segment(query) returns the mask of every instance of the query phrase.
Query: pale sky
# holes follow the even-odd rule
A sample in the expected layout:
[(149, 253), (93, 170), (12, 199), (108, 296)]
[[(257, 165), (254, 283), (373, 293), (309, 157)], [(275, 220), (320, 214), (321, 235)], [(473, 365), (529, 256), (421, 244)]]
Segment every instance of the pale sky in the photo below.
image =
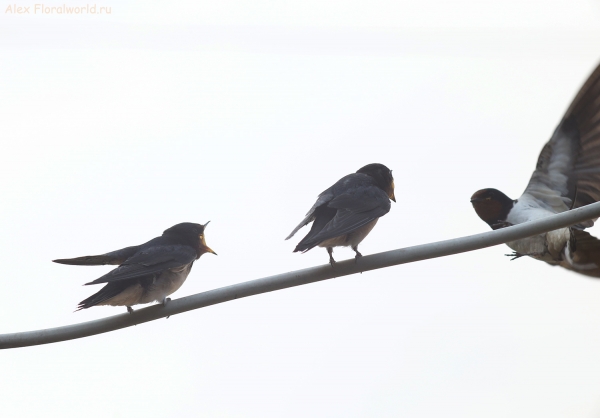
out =
[[(15, 3), (30, 8), (30, 14), (7, 13), (8, 2), (0, 5), (0, 195), (0, 244), (5, 272), (1, 281), (0, 333), (26, 331), (83, 322), (125, 312), (125, 308), (97, 307), (73, 314), (78, 302), (100, 289), (84, 285), (112, 268), (57, 265), (51, 259), (98, 254), (147, 241), (178, 222), (211, 222), (206, 231), (207, 244), (220, 255), (204, 254), (173, 299), (248, 280), (327, 263), (327, 251), (317, 248), (305, 254), (291, 253), (307, 229), (284, 241), (324, 188), (368, 163), (379, 162), (394, 170), (397, 202), (360, 246), (363, 255), (487, 231), (468, 201), (473, 191), (494, 186), (515, 199), (523, 192), (541, 150), (584, 80), (600, 61), (600, 3), (593, 1), (344, 1), (224, 1), (95, 3), (112, 11), (101, 15), (34, 14), (35, 3)], [(506, 245), (465, 254), (379, 270), (238, 300), (84, 339), (0, 352), (2, 416), (37, 417), (440, 417), (599, 417), (600, 409), (600, 282), (528, 258), (510, 262)], [(338, 261), (354, 257), (351, 249), (335, 249)], [(86, 2), (61, 1), (44, 6), (80, 6)]]

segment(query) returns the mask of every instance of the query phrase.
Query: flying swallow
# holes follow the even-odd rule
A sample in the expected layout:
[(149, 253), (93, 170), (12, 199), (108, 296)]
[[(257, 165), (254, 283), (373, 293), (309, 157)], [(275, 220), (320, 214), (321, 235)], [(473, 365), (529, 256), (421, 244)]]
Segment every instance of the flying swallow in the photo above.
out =
[(394, 182), (391, 170), (381, 164), (374, 163), (364, 166), (355, 173), (345, 176), (319, 195), (317, 201), (297, 227), (291, 233), (286, 239), (290, 239), (298, 230), (313, 221), (310, 232), (299, 242), (294, 251), (306, 252), (316, 246), (326, 247), (332, 267), (335, 262), (332, 255), (334, 246), (350, 246), (356, 253), (355, 260), (363, 255), (358, 251), (358, 244), (366, 237), (376, 224), (379, 218), (390, 211), (390, 199), (395, 202), (394, 189)]
[[(539, 156), (536, 168), (523, 194), (515, 201), (496, 189), (485, 189), (477, 191), (470, 199), (477, 215), (493, 229), (497, 229), (539, 219), (600, 201), (600, 66), (598, 66), (581, 88), (549, 141), (544, 146)], [(590, 276), (600, 277), (600, 241), (583, 230), (594, 225), (594, 219), (573, 226), (552, 231), (536, 236), (506, 243), (515, 252), (509, 255), (514, 259), (525, 255)]]
[(99, 305), (126, 306), (129, 313), (133, 312), (132, 305), (143, 304), (156, 301), (165, 305), (170, 301), (169, 295), (178, 290), (184, 282), (191, 270), (193, 264), (203, 253), (216, 253), (206, 245), (204, 234), (208, 222), (204, 225), (192, 223), (180, 223), (165, 230), (162, 235), (141, 245), (128, 247), (101, 255), (52, 260), (57, 263), (72, 265), (120, 265), (103, 276), (84, 285), (107, 283), (101, 290), (79, 303), (77, 311)]

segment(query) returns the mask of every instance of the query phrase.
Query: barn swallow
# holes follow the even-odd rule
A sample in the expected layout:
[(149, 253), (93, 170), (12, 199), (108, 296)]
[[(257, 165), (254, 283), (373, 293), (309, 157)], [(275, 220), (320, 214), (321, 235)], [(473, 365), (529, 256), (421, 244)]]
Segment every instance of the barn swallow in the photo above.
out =
[[(477, 191), (470, 199), (477, 215), (493, 229), (497, 229), (543, 218), (600, 201), (600, 66), (598, 66), (581, 88), (549, 141), (544, 146), (539, 156), (536, 168), (523, 194), (515, 201), (496, 189), (485, 189)], [(594, 225), (594, 219), (573, 226), (552, 231), (536, 236), (506, 243), (515, 253), (509, 255), (515, 259), (525, 255), (590, 276), (600, 277), (600, 240), (581, 230)]]
[(165, 230), (162, 235), (141, 245), (128, 247), (101, 255), (52, 260), (57, 263), (72, 265), (120, 265), (103, 276), (84, 285), (107, 283), (101, 290), (79, 303), (77, 311), (99, 305), (126, 306), (129, 313), (133, 312), (132, 305), (143, 304), (156, 301), (166, 305), (171, 299), (166, 297), (178, 290), (184, 282), (191, 270), (193, 263), (203, 254), (208, 252), (216, 255), (216, 253), (206, 245), (204, 234), (208, 222), (203, 225), (192, 223), (180, 223)]
[(356, 252), (355, 261), (363, 255), (358, 251), (358, 244), (366, 237), (376, 224), (379, 218), (390, 211), (390, 199), (395, 202), (394, 189), (394, 182), (391, 170), (381, 164), (374, 163), (364, 166), (355, 173), (345, 176), (319, 195), (317, 201), (297, 227), (291, 233), (286, 239), (290, 239), (300, 228), (314, 221), (310, 231), (297, 245), (294, 252), (300, 251), (305, 252), (316, 246), (326, 247), (332, 267), (335, 262), (332, 255), (334, 246), (350, 246)]

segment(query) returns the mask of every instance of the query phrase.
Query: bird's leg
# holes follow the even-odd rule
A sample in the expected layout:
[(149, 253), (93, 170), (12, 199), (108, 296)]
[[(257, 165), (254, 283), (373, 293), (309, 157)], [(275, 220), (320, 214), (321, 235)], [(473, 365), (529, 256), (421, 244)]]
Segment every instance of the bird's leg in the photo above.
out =
[(496, 223), (491, 225), (492, 229), (495, 230), (504, 228), (509, 227), (514, 225), (514, 224), (504, 221), (500, 221)]
[(126, 306), (128, 312), (131, 314), (135, 311), (134, 310), (131, 306)]
[(334, 267), (334, 265), (336, 262), (333, 257), (332, 255), (333, 253), (333, 248), (331, 247), (326, 247), (328, 253), (330, 258), (329, 261), (332, 267)]
[(511, 260), (512, 261), (524, 256), (528, 255), (527, 254), (523, 254), (515, 251), (516, 252), (514, 252), (510, 254), (505, 254), (505, 256), (512, 257)]
[[(171, 300), (171, 298), (165, 297), (164, 297), (162, 301), (163, 306), (166, 306)], [(168, 319), (169, 319), (170, 315), (165, 318)]]
[(358, 245), (350, 247), (355, 251), (356, 255), (355, 256), (355, 263), (357, 263), (357, 260), (363, 255), (358, 251), (357, 246)]

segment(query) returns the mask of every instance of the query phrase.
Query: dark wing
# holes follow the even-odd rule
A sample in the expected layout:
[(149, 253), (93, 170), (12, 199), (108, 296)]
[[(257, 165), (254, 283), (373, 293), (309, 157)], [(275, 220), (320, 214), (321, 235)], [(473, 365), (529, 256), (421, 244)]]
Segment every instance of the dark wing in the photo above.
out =
[(574, 207), (580, 207), (600, 200), (600, 66), (598, 66), (586, 82), (574, 100), (567, 112), (565, 118), (572, 121), (577, 130), (581, 149), (576, 161), (575, 168), (577, 187)]
[(124, 282), (113, 282), (108, 284), (104, 286), (96, 293), (87, 298), (79, 303), (76, 311), (89, 308), (95, 306), (116, 296), (128, 288), (132, 284), (126, 281)]
[(320, 207), (323, 207), (330, 201), (334, 198), (334, 194), (332, 190), (333, 186), (320, 194), (317, 200), (313, 206), (308, 212), (305, 217), (296, 227), (284, 240), (287, 240), (294, 236), (297, 231), (306, 225), (315, 220), (316, 216), (316, 213)]
[(69, 259), (61, 259), (53, 260), (53, 262), (62, 264), (73, 265), (117, 265), (121, 264), (136, 253), (140, 246), (131, 246), (101, 255), (91, 256), (86, 256)]
[(126, 260), (123, 264), (105, 275), (85, 285), (112, 282), (122, 280), (132, 279), (161, 273), (163, 271), (184, 266), (193, 262), (197, 257), (197, 253), (192, 247), (184, 245), (156, 245), (138, 252), (130, 258)]
[[(524, 193), (534, 197), (537, 201), (556, 212), (562, 212), (575, 207), (580, 207), (600, 200), (600, 65), (594, 71), (578, 93), (550, 140), (544, 147), (539, 157), (536, 168)], [(592, 226), (593, 222), (583, 223), (583, 226)]]
[(338, 211), (334, 208), (331, 208), (326, 205), (320, 206), (314, 210), (314, 222), (309, 232), (298, 244), (294, 250), (294, 252), (303, 251), (307, 251), (319, 243), (312, 245), (311, 244), (316, 236), (322, 231), (329, 222), (333, 220)]
[[(385, 192), (376, 186), (370, 185), (359, 187), (347, 193), (344, 193), (336, 197), (327, 204), (328, 211), (323, 210), (323, 216), (330, 219), (326, 222), (319, 222), (319, 218), (315, 219), (315, 224), (308, 235), (298, 244), (295, 251), (306, 251), (314, 247), (320, 243), (331, 238), (342, 236), (354, 231), (389, 212), (391, 206), (389, 198)], [(320, 230), (315, 227), (319, 224), (324, 224)]]

